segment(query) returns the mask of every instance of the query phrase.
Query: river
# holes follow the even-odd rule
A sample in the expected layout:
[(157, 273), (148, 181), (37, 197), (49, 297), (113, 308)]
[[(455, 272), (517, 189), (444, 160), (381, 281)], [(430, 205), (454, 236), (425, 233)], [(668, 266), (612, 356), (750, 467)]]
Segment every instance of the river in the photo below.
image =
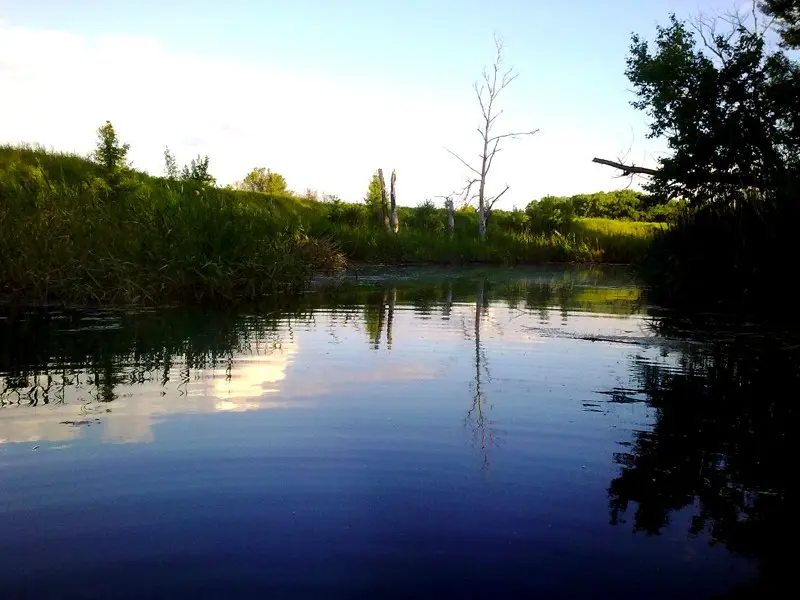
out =
[(42, 598), (409, 598), (413, 597), (708, 598), (760, 592), (789, 568), (779, 547), (790, 539), (787, 482), (796, 389), (800, 383), (798, 345), (748, 324), (724, 327), (707, 315), (700, 322), (677, 318), (652, 307), (625, 269), (575, 268), (362, 271), (356, 280), (319, 288), (297, 301), (234, 310), (10, 310), (0, 312), (0, 596)]

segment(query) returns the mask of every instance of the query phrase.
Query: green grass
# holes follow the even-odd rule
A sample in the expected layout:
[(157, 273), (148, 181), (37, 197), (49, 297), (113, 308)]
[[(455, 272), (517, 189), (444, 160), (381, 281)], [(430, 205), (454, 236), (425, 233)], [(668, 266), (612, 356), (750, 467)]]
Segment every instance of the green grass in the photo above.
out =
[(607, 262), (638, 262), (646, 253), (648, 248), (657, 232), (666, 229), (666, 224), (615, 220), (599, 218), (580, 218), (573, 225), (573, 231), (577, 238), (583, 239), (595, 247), (601, 249), (603, 260)]
[(456, 213), (456, 235), (446, 233), (444, 209), (400, 207), (400, 235), (390, 235), (380, 228), (375, 210), (362, 204), (323, 203), (291, 196), (279, 196), (212, 188), (167, 180), (131, 170), (116, 189), (110, 190), (94, 164), (82, 157), (35, 148), (0, 146), (0, 296), (26, 302), (155, 303), (248, 300), (276, 292), (303, 288), (315, 272), (338, 269), (348, 261), (390, 264), (425, 263), (462, 264), (476, 262), (507, 264), (554, 262), (633, 262), (644, 253), (655, 226), (598, 219), (579, 220), (564, 234), (531, 231), (524, 213), (495, 211), (490, 222), (487, 243), (477, 237), (477, 215), (470, 209)]
[(54, 301), (112, 303), (155, 303), (215, 300), (252, 299), (278, 290), (302, 288), (315, 271), (340, 266), (342, 257), (327, 240), (306, 236), (300, 226), (308, 207), (293, 198), (265, 198), (261, 195), (202, 188), (136, 174), (120, 194), (110, 195), (97, 180), (89, 162), (65, 155), (66, 169), (53, 168), (53, 155), (40, 150), (0, 148), (0, 291), (9, 297), (39, 303)]

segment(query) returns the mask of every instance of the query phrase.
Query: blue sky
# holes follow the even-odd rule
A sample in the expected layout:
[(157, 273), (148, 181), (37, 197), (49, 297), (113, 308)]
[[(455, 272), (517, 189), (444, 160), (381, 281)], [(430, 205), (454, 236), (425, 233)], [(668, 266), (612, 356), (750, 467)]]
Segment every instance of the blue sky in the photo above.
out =
[(401, 203), (414, 204), (458, 187), (466, 172), (442, 147), (448, 146), (472, 159), (478, 152), (478, 111), (470, 85), (493, 56), (493, 32), (505, 39), (507, 60), (521, 75), (505, 92), (502, 128), (541, 128), (535, 137), (507, 144), (490, 186), (512, 185), (504, 206), (519, 205), (546, 194), (570, 194), (625, 186), (611, 171), (590, 162), (594, 155), (612, 158), (625, 154), (636, 164), (650, 164), (663, 143), (645, 140), (645, 117), (628, 106), (632, 97), (624, 72), (631, 31), (652, 37), (656, 23), (664, 23), (672, 10), (680, 16), (731, 9), (734, 3), (715, 0), (574, 0), (567, 2), (497, 0), (493, 2), (344, 0), (118, 2), (51, 0), (0, 0), (0, 115), (0, 142), (28, 141), (83, 152), (91, 147), (94, 129), (108, 117), (131, 144), (135, 165), (160, 172), (166, 143), (186, 162), (197, 153), (210, 154), (212, 170), (224, 184), (241, 177), (253, 166), (266, 166), (284, 173), (294, 189), (312, 188), (359, 200), (374, 168), (398, 169)]

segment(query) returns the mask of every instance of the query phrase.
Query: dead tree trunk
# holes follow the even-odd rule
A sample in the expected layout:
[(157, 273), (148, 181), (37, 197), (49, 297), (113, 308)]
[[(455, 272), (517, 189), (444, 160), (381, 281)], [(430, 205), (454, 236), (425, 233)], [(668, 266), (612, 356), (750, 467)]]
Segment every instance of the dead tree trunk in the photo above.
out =
[(388, 202), (385, 181), (382, 169), (378, 169), (378, 174), (380, 183), (382, 218), (387, 232), (390, 232), (390, 224)]
[(390, 182), (391, 187), (390, 196), (391, 205), (390, 224), (391, 230), (397, 235), (399, 228), (399, 224), (396, 206), (396, 171), (393, 169)]
[(455, 232), (454, 209), (454, 202), (451, 196), (445, 199), (445, 206), (447, 210), (447, 225), (448, 231), (452, 236)]

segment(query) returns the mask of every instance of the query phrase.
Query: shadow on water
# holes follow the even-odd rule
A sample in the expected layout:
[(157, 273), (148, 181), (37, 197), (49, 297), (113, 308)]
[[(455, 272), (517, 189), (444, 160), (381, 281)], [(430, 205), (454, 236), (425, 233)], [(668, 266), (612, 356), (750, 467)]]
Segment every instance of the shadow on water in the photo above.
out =
[(688, 507), (694, 512), (687, 533), (691, 538), (705, 531), (714, 544), (723, 544), (730, 552), (758, 560), (759, 576), (755, 583), (736, 589), (731, 597), (781, 597), (793, 577), (795, 544), (797, 539), (797, 495), (790, 493), (791, 473), (796, 470), (796, 426), (798, 389), (800, 385), (800, 339), (781, 332), (768, 335), (755, 326), (727, 328), (720, 321), (708, 329), (708, 318), (698, 321), (660, 316), (653, 320), (654, 329), (666, 339), (680, 340), (680, 349), (664, 353), (660, 362), (636, 356), (631, 365), (632, 389), (610, 391), (611, 402), (645, 402), (656, 411), (653, 427), (637, 432), (625, 450), (613, 456), (620, 472), (608, 488), (611, 524), (630, 527), (637, 533), (656, 535), (669, 525), (671, 515)]
[[(526, 276), (518, 271), (473, 271), (450, 277), (440, 272), (398, 272), (391, 278), (362, 274), (359, 282), (313, 292), (296, 302), (233, 313), (179, 310), (145, 311), (0, 311), (0, 420), (3, 406), (71, 403), (67, 390), (83, 389), (80, 401), (93, 407), (84, 415), (61, 423), (74, 427), (93, 424), (114, 407), (122, 388), (147, 384), (165, 387), (171, 382), (179, 392), (208, 369), (221, 370), (229, 379), (239, 357), (265, 355), (293, 342), (296, 330), (314, 327), (321, 310), (330, 322), (332, 339), (353, 324), (373, 352), (396, 352), (400, 348), (397, 326), (400, 312), (413, 315), (414, 328), (430, 320), (447, 323), (469, 347), (469, 384), (464, 388), (463, 427), (481, 456), (484, 476), (488, 476), (500, 431), (492, 418), (493, 402), (504, 402), (492, 376), (503, 360), (490, 352), (499, 346), (487, 344), (487, 327), (497, 337), (508, 327), (546, 340), (550, 336), (618, 345), (628, 357), (628, 384), (599, 391), (604, 400), (587, 404), (593, 407), (640, 403), (653, 411), (652, 422), (618, 441), (623, 449), (612, 456), (616, 474), (608, 486), (610, 521), (615, 528), (630, 528), (639, 536), (662, 534), (678, 511), (694, 510), (686, 535), (690, 538), (704, 536), (734, 554), (757, 560), (760, 574), (754, 585), (737, 589), (741, 597), (761, 597), (778, 589), (791, 573), (796, 499), (788, 490), (796, 454), (794, 439), (797, 389), (800, 382), (800, 344), (784, 335), (764, 335), (758, 327), (727, 329), (716, 323), (713, 328), (659, 314), (651, 319), (652, 331), (617, 338), (595, 332), (571, 331), (566, 327), (584, 313), (646, 319), (649, 308), (627, 276), (589, 269), (566, 273), (563, 269)], [(495, 320), (498, 306), (507, 319)]]

